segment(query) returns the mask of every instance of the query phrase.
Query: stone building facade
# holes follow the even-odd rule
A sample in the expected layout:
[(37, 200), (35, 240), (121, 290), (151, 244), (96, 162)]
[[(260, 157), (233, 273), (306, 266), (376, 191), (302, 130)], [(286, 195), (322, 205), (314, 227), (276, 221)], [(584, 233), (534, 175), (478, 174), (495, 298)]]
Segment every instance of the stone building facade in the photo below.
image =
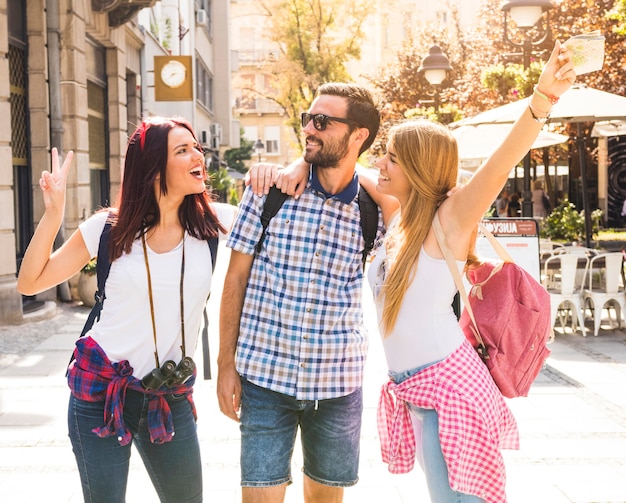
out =
[[(55, 247), (96, 209), (114, 202), (120, 187), (124, 153), (128, 136), (144, 115), (182, 115), (191, 120), (198, 134), (205, 131), (205, 141), (216, 149), (239, 145), (238, 124), (232, 120), (230, 105), (230, 54), (228, 40), (228, 2), (205, 0), (162, 0), (0, 0), (0, 177), (0, 324), (19, 323), (42, 307), (58, 300), (71, 300), (71, 287), (77, 278), (32, 298), (25, 298), (16, 291), (16, 274), (31, 236), (44, 210), (38, 182), (42, 170), (49, 169), (51, 148), (56, 147), (64, 154), (74, 150), (74, 162), (68, 181), (65, 219)], [(184, 102), (155, 101), (154, 55), (189, 55), (193, 63), (193, 98)], [(175, 26), (173, 30), (159, 30), (159, 26)], [(211, 133), (219, 129), (219, 138), (211, 138)]]

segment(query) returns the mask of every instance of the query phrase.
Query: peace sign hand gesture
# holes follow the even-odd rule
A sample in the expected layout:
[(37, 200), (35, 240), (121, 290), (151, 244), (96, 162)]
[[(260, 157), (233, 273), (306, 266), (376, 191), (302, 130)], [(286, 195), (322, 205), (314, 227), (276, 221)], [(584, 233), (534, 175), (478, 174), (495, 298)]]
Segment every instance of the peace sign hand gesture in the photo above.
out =
[(46, 211), (63, 214), (65, 206), (65, 199), (67, 178), (73, 156), (73, 152), (69, 151), (62, 165), (59, 168), (60, 160), (57, 148), (52, 148), (51, 154), (52, 158), (52, 164), (51, 171), (43, 170), (40, 177), (39, 184), (43, 194), (44, 203)]

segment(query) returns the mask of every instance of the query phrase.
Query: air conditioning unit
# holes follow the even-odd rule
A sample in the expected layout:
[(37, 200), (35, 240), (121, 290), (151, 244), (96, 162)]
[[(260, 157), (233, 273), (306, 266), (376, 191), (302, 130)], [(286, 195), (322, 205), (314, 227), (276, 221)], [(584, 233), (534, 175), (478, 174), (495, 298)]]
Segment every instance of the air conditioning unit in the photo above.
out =
[(210, 147), (213, 149), (219, 149), (221, 142), (222, 138), (222, 134), (221, 125), (218, 123), (211, 123), (210, 126)]
[(220, 136), (221, 138), (221, 125), (218, 123), (212, 123), (211, 122), (210, 127), (211, 136)]
[(208, 15), (206, 11), (202, 9), (201, 9), (196, 12), (196, 24), (199, 25), (207, 26), (208, 24)]

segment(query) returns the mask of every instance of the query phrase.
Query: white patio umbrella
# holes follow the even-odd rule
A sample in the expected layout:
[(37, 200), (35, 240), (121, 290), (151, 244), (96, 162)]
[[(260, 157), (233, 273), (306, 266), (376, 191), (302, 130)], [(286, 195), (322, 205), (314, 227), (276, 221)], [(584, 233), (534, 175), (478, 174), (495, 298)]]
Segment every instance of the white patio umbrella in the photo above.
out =
[[(618, 120), (626, 120), (626, 97), (590, 88), (582, 84), (575, 84), (561, 96), (557, 104), (553, 106), (550, 115), (550, 122), (592, 122)], [(501, 106), (455, 123), (456, 126), (469, 125), (503, 123), (512, 123), (519, 117), (524, 109), (528, 107), (530, 97)]]
[[(467, 125), (456, 128), (451, 131), (457, 140), (459, 152), (459, 158), (461, 161), (469, 159), (485, 160), (501, 144), (512, 128), (512, 124), (481, 124), (477, 125)], [(568, 140), (568, 136), (541, 130), (532, 148), (541, 148), (562, 143)], [(472, 169), (468, 165), (465, 169)], [(478, 166), (474, 165), (474, 169)]]
[[(584, 153), (584, 144), (586, 139), (582, 134), (581, 122), (599, 122), (619, 120), (626, 120), (626, 97), (590, 88), (582, 84), (575, 84), (561, 96), (557, 104), (552, 107), (550, 122), (577, 123), (578, 131), (576, 142), (579, 154), (582, 182), (583, 207), (585, 215), (586, 246), (589, 247), (591, 243), (591, 220), (587, 189), (586, 160)], [(501, 106), (455, 123), (456, 126), (488, 124), (513, 123), (528, 105), (530, 97), (524, 99)]]
[(595, 123), (591, 133), (591, 137), (608, 137), (626, 135), (626, 120), (613, 120), (609, 121), (603, 121)]

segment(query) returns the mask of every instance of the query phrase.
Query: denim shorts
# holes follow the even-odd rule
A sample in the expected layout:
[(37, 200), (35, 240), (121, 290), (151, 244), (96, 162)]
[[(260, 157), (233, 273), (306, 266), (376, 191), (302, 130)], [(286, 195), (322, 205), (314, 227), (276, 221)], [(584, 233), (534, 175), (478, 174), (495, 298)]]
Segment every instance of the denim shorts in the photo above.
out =
[(297, 432), (300, 427), (303, 456), (303, 474), (321, 484), (338, 487), (347, 487), (357, 484), (361, 426), (363, 406), (361, 388), (344, 397), (322, 400), (301, 400), (254, 385), (242, 377), (242, 395), (240, 421), (241, 441), (241, 486), (246, 487), (267, 487), (292, 483), (291, 464)]

